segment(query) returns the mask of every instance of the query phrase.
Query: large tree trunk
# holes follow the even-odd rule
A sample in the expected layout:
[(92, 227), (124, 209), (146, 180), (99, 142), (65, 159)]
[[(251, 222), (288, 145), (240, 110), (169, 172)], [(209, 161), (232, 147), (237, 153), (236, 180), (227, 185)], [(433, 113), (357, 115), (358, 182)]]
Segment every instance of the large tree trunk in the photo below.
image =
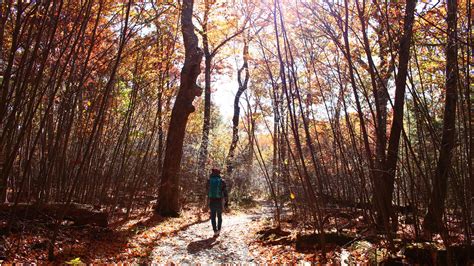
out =
[(434, 233), (442, 231), (442, 218), (444, 210), (448, 184), (447, 183), (451, 166), (452, 151), (455, 143), (455, 124), (456, 112), (457, 90), (458, 76), (456, 31), (457, 33), (457, 20), (456, 16), (457, 12), (457, 0), (447, 0), (447, 21), (448, 27), (447, 31), (446, 58), (446, 93), (444, 114), (443, 123), (443, 133), (441, 142), (440, 153), (432, 183), (432, 189), (428, 211), (424, 219), (423, 228), (426, 233)]
[(195, 109), (192, 103), (195, 97), (201, 94), (201, 90), (196, 84), (197, 77), (200, 73), (200, 64), (202, 60), (203, 51), (198, 47), (198, 39), (194, 31), (194, 26), (192, 21), (193, 9), (193, 0), (184, 0), (181, 15), (181, 25), (185, 48), (185, 61), (181, 73), (180, 82), (180, 86), (172, 112), (167, 136), (165, 156), (164, 158), (157, 210), (162, 216), (177, 216), (180, 210), (179, 199), (179, 187), (180, 165), (183, 151), (182, 150), (186, 126), (189, 116)]
[[(227, 174), (230, 177), (234, 167), (234, 161), (235, 151), (239, 138), (238, 134), (239, 130), (238, 128), (239, 124), (240, 108), (239, 104), (240, 98), (242, 94), (247, 88), (248, 83), (249, 79), (248, 60), (249, 53), (248, 50), (248, 45), (247, 40), (244, 40), (243, 57), (243, 63), (242, 67), (238, 71), (238, 79), (239, 87), (234, 99), (234, 111), (232, 121), (233, 125), (232, 126), (232, 141), (229, 150), (226, 162)], [(243, 70), (245, 73), (244, 79), (242, 81), (242, 74)]]
[(399, 54), (398, 74), (395, 81), (395, 101), (393, 109), (393, 119), (391, 128), (387, 153), (385, 177), (376, 180), (375, 196), (377, 201), (378, 213), (379, 221), (383, 221), (386, 226), (389, 225), (389, 219), (392, 218), (392, 226), (397, 227), (397, 218), (393, 212), (392, 203), (396, 167), (398, 156), (400, 137), (403, 126), (404, 104), (406, 85), (406, 80), (408, 72), (408, 64), (410, 57), (410, 47), (412, 36), (412, 29), (414, 21), (414, 12), (416, 4), (416, 0), (408, 0), (406, 3), (406, 8), (404, 22), (404, 30), (403, 35), (400, 41)]

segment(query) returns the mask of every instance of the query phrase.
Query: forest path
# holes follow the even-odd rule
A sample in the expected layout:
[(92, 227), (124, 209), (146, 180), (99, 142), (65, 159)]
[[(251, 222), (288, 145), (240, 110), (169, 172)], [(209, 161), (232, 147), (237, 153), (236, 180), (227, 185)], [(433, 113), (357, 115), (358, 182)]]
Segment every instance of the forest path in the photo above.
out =
[(235, 214), (224, 214), (221, 234), (217, 237), (213, 237), (213, 231), (209, 220), (191, 226), (173, 236), (161, 240), (151, 253), (151, 259), (153, 263), (197, 264), (232, 263), (246, 263), (253, 262), (254, 258), (250, 252), (246, 241), (252, 237), (250, 228), (256, 223), (260, 217), (267, 215), (268, 207), (264, 206), (254, 214), (245, 214), (241, 213)]

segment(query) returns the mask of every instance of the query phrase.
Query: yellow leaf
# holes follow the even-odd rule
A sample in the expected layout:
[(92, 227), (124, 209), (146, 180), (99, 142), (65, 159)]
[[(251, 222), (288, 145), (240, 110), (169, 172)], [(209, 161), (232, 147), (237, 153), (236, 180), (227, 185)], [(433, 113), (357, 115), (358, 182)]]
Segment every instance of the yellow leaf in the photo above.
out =
[(292, 191), (290, 194), (290, 197), (293, 201), (295, 199), (295, 195)]

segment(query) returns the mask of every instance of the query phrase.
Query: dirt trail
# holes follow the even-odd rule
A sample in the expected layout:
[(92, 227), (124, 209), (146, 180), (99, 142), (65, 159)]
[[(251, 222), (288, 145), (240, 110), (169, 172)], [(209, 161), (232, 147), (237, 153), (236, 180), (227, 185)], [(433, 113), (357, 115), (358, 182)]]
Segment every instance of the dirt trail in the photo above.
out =
[(224, 214), (222, 229), (220, 236), (214, 238), (210, 222), (209, 220), (198, 224), (193, 225), (171, 237), (162, 240), (154, 249), (151, 255), (151, 259), (153, 263), (174, 263), (179, 264), (198, 263), (202, 264), (227, 263), (246, 263), (253, 262), (254, 259), (247, 246), (246, 241), (251, 237), (250, 228), (255, 221), (262, 216), (262, 210), (257, 214)]

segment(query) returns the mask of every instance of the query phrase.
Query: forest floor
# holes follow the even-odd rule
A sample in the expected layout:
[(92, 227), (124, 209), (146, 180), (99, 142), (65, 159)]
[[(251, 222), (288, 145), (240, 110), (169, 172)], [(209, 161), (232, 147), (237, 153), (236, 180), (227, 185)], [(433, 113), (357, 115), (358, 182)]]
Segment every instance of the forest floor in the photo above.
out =
[[(164, 238), (156, 245), (148, 261), (160, 264), (201, 264), (205, 265), (212, 264), (246, 264), (253, 263), (257, 264), (276, 263), (307, 263), (319, 261), (321, 253), (314, 250), (302, 252), (297, 251), (292, 241), (284, 241), (278, 242), (278, 232), (274, 228), (271, 203), (267, 201), (259, 201), (254, 208), (244, 210), (227, 212), (223, 216), (223, 224), (220, 236), (214, 237), (211, 225), (209, 220), (194, 224), (170, 237)], [(332, 253), (329, 262), (339, 261), (341, 253)], [(295, 237), (296, 231), (289, 233), (280, 239), (288, 240)]]
[(154, 248), (151, 257), (151, 261), (157, 263), (171, 263), (182, 264), (197, 263), (201, 264), (222, 263), (247, 263), (255, 261), (253, 255), (249, 252), (249, 248), (247, 243), (252, 237), (250, 229), (260, 214), (234, 213), (233, 214), (223, 214), (223, 225), (221, 233), (218, 237), (214, 237), (210, 222), (209, 220), (193, 225), (171, 237), (164, 239)]
[[(259, 201), (251, 208), (235, 208), (223, 214), (223, 228), (220, 235), (214, 239), (208, 213), (197, 206), (185, 208), (178, 218), (164, 218), (154, 213), (151, 209), (139, 211), (127, 219), (119, 219), (113, 222), (106, 228), (88, 225), (84, 226), (62, 225), (55, 246), (55, 257), (53, 263), (66, 264), (95, 263), (138, 263), (142, 264), (159, 263), (199, 263), (203, 264), (218, 263), (232, 263), (299, 262), (311, 259), (314, 255), (296, 252), (291, 245), (267, 245), (258, 238), (259, 231), (272, 225), (272, 210), (269, 203), (265, 201)], [(49, 263), (47, 252), (50, 237), (54, 226), (52, 222), (41, 218), (34, 220), (17, 220), (10, 233), (4, 237), (4, 247), (6, 251), (6, 260), (0, 263), (35, 263), (40, 264)]]
[[(435, 257), (447, 256), (440, 241), (418, 242), (408, 239), (397, 239), (397, 251), (389, 251), (384, 237), (370, 232), (370, 226), (362, 220), (357, 212), (351, 213), (347, 210), (343, 211), (345, 217), (339, 219), (334, 226), (342, 225), (346, 228), (338, 233), (325, 233), (326, 248), (323, 254), (319, 245), (319, 236), (302, 221), (295, 220), (288, 208), (284, 208), (282, 215), (281, 229), (275, 229), (271, 204), (265, 201), (259, 201), (251, 208), (233, 209), (223, 215), (223, 228), (219, 237), (214, 237), (209, 219), (209, 214), (197, 206), (185, 208), (179, 218), (164, 218), (154, 213), (151, 209), (138, 211), (130, 217), (114, 221), (106, 228), (94, 226), (76, 226), (68, 224), (61, 225), (60, 232), (55, 243), (55, 264), (106, 263), (137, 263), (141, 264), (160, 263), (188, 264), (193, 263), (205, 264), (224, 263), (240, 264), (257, 263), (314, 263), (322, 262), (332, 264), (377, 264), (389, 260), (395, 263), (405, 263), (432, 264)], [(6, 253), (6, 263), (28, 262), (40, 264), (49, 263), (47, 254), (49, 238), (54, 227), (50, 221), (39, 220), (17, 220), (8, 235), (1, 236)], [(465, 265), (466, 261), (472, 262), (472, 246), (461, 253), (461, 265)]]
[[(165, 218), (157, 215), (150, 209), (137, 212), (127, 219), (119, 219), (111, 222), (107, 228), (103, 228), (90, 225), (78, 226), (63, 224), (55, 244), (55, 258), (53, 262), (62, 264), (97, 263), (115, 263), (119, 262), (136, 263), (160, 263), (171, 262), (175, 263), (196, 262), (206, 263), (219, 262), (252, 262), (254, 256), (250, 253), (248, 245), (253, 238), (253, 232), (248, 229), (257, 224), (261, 217), (269, 215), (270, 211), (265, 204), (262, 206), (233, 210), (223, 215), (223, 229), (221, 235), (216, 238), (212, 238), (213, 233), (207, 212), (196, 206), (184, 208), (179, 218)], [(4, 236), (3, 243), (5, 251), (6, 259), (0, 263), (12, 263), (23, 262), (44, 264), (48, 262), (48, 255), (49, 238), (52, 234), (53, 222), (40, 217), (34, 220), (21, 220), (16, 221), (9, 234)], [(0, 225), (5, 225), (6, 217), (0, 217)], [(1, 226), (2, 231), (7, 230)]]

